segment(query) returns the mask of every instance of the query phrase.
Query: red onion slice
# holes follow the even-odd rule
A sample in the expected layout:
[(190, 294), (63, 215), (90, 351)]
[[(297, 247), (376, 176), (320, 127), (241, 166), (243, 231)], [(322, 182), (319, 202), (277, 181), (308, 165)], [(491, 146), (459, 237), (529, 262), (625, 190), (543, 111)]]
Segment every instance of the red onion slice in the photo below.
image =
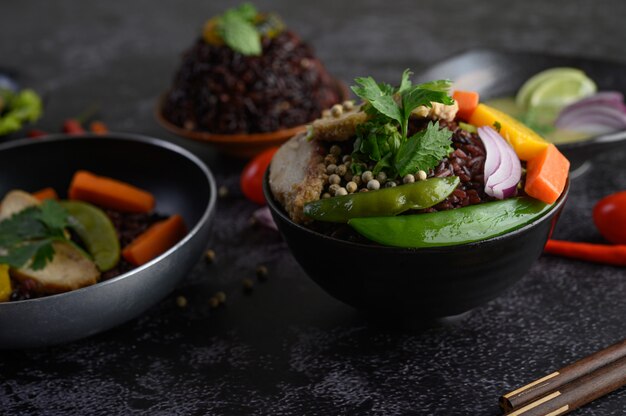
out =
[(564, 108), (559, 114), (555, 122), (555, 127), (561, 129), (579, 131), (591, 133), (606, 133), (626, 129), (626, 106), (623, 101), (624, 97), (622, 93), (614, 91), (603, 91), (574, 103)]
[(493, 137), (491, 135), (487, 134), (480, 135), (480, 130), (486, 128), (482, 127), (477, 130), (479, 130), (479, 134), (484, 145), (486, 153), (485, 165), (484, 166), (484, 176), (485, 180), (490, 176), (497, 170), (501, 163), (500, 158), (500, 153), (498, 149), (497, 144)]
[[(503, 137), (490, 127), (480, 127), (478, 131), (479, 136), (483, 142), (487, 153), (484, 173), (485, 185), (485, 193), (498, 199), (503, 199), (515, 195), (517, 185), (521, 178), (521, 164), (514, 150)], [(498, 159), (499, 163), (496, 169), (492, 172), (493, 162), (490, 166), (490, 171), (487, 170), (487, 161), (491, 158), (492, 161)]]

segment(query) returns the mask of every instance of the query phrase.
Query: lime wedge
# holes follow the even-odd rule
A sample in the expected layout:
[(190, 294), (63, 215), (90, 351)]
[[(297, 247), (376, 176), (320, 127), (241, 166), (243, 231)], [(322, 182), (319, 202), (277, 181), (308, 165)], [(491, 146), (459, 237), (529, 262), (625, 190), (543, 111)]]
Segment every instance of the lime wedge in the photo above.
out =
[(530, 96), (529, 104), (529, 108), (548, 108), (559, 109), (565, 106), (595, 93), (597, 89), (596, 84), (590, 79), (584, 75), (572, 74), (556, 77), (546, 80), (539, 85)]
[(116, 266), (119, 261), (120, 255), (120, 246), (116, 231), (109, 217), (100, 209), (88, 203), (77, 201), (62, 201), (61, 205), (67, 210), (71, 217), (70, 226), (78, 235), (87, 248), (99, 270), (104, 272), (111, 269)]
[[(561, 67), (556, 67), (540, 72), (528, 79), (520, 89), (516, 97), (516, 103), (519, 108), (526, 112), (530, 107), (541, 105), (545, 102), (565, 102), (578, 99), (595, 92), (596, 87), (592, 80), (587, 77), (583, 71), (575, 68)], [(566, 97), (564, 101), (557, 98), (562, 95)]]

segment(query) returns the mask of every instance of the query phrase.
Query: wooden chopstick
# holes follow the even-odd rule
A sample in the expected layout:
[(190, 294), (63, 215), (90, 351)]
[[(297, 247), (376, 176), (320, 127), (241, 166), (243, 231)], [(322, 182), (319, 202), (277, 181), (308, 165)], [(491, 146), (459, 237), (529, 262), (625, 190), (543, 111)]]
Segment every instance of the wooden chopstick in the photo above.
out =
[(625, 357), (600, 368), (591, 373), (579, 378), (544, 396), (521, 407), (512, 410), (505, 416), (558, 416), (566, 414), (596, 399), (613, 391), (626, 384), (626, 357)]
[[(570, 391), (573, 386), (564, 387), (570, 383), (578, 387), (580, 379), (599, 372), (596, 376), (604, 377), (605, 368), (615, 363), (621, 369), (619, 361), (626, 357), (626, 339), (603, 350), (597, 352), (563, 368), (500, 397), (499, 403), (504, 412), (509, 412), (522, 408), (528, 404), (537, 402), (542, 399), (557, 392), (561, 394), (565, 391)], [(613, 390), (607, 390), (600, 395), (605, 394)], [(626, 374), (626, 367), (621, 370)]]

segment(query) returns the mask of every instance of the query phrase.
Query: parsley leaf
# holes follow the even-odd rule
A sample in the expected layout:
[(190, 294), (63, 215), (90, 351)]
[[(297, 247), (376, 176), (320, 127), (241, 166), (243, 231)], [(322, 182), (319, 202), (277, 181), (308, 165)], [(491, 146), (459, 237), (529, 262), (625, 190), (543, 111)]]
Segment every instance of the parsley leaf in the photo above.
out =
[(47, 200), (40, 205), (27, 208), (0, 222), (0, 263), (8, 264), (12, 267), (23, 267), (28, 261), (32, 259), (31, 267), (35, 270), (42, 269), (54, 256), (54, 249), (52, 245), (54, 241), (70, 241), (65, 237), (64, 230), (68, 223), (69, 215), (65, 209), (55, 201)]
[(366, 102), (364, 109), (371, 117), (368, 121), (357, 128), (357, 137), (352, 155), (353, 160), (352, 169), (354, 173), (361, 171), (368, 161), (375, 161), (374, 174), (385, 169), (389, 176), (403, 175), (418, 170), (428, 170), (435, 167), (438, 162), (449, 153), (451, 132), (446, 129), (440, 131), (438, 123), (430, 123), (426, 130), (408, 138), (408, 123), (412, 113), (417, 107), (424, 106), (431, 107), (433, 102), (451, 105), (455, 101), (447, 94), (452, 83), (446, 79), (415, 85), (409, 80), (412, 74), (408, 69), (403, 72), (399, 87), (395, 88), (387, 84), (376, 82), (372, 77), (356, 78), (352, 90)]
[(396, 154), (395, 167), (400, 176), (421, 170), (427, 171), (435, 167), (443, 158), (447, 156), (450, 150), (452, 132), (447, 129), (439, 129), (439, 122), (434, 123), (430, 122), (425, 130), (418, 132), (402, 144)]
[(355, 82), (359, 85), (351, 87), (354, 92), (360, 97), (367, 100), (372, 107), (382, 114), (401, 123), (402, 121), (402, 117), (400, 109), (394, 99), (393, 94), (390, 94), (392, 88), (384, 84), (381, 86), (371, 77), (365, 78), (356, 78)]

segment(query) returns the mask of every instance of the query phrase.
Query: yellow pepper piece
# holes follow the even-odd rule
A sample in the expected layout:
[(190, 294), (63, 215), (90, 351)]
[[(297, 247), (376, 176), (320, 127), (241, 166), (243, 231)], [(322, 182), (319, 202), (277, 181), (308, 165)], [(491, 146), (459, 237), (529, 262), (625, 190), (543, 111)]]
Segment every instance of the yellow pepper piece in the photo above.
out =
[(507, 140), (514, 149), (518, 157), (522, 160), (527, 161), (538, 155), (548, 147), (550, 143), (545, 140), (535, 132), (514, 118), (505, 113), (484, 104), (479, 104), (470, 118), (469, 123), (477, 127), (488, 126), (494, 127), (494, 123), (499, 123), (501, 136)]
[(223, 40), (219, 34), (217, 26), (219, 20), (215, 17), (208, 20), (204, 25), (202, 33), (203, 39), (206, 43), (217, 46), (220, 46), (224, 44)]
[(12, 288), (9, 273), (9, 266), (5, 264), (0, 264), (0, 302), (4, 302), (8, 301), (12, 292)]

